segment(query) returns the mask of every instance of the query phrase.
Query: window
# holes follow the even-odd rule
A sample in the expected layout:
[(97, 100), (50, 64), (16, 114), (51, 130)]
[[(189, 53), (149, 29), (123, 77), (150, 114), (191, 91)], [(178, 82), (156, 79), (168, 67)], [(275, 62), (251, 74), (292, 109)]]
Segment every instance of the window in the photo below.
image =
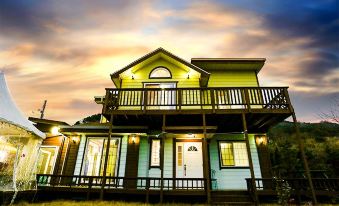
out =
[[(98, 176), (103, 175), (103, 169), (105, 161), (106, 151), (107, 146), (108, 146), (107, 142), (107, 138), (97, 137), (88, 138), (87, 142), (86, 151), (83, 161), (82, 166), (82, 175), (87, 176)], [(106, 175), (109, 176), (116, 176), (118, 160), (119, 142), (119, 138), (112, 138), (110, 141), (110, 145), (107, 164)]]
[(172, 78), (171, 72), (165, 67), (157, 67), (153, 69), (150, 73), (149, 77), (150, 79), (153, 78)]
[(152, 139), (151, 142), (151, 159), (150, 166), (153, 167), (160, 167), (160, 151), (161, 143), (160, 139)]
[(219, 142), (220, 162), (221, 167), (245, 167), (249, 166), (248, 157), (246, 146), (245, 142)]
[(197, 147), (193, 146), (190, 146), (187, 151), (198, 151)]

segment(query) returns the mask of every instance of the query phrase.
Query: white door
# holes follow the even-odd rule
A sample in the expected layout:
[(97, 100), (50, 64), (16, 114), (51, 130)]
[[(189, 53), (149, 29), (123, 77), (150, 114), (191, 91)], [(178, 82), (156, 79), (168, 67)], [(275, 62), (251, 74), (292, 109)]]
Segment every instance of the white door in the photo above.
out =
[[(203, 178), (203, 165), (202, 142), (177, 142), (176, 147), (176, 177), (179, 178)], [(193, 181), (187, 181), (177, 182), (177, 186), (190, 187), (194, 186), (195, 187), (199, 187), (203, 186), (203, 182), (195, 181), (191, 180)]]

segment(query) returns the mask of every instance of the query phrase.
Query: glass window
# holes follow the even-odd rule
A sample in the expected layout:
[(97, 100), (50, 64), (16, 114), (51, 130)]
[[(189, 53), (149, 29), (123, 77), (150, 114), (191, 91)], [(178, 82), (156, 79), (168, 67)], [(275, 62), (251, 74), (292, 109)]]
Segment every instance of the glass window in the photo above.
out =
[(161, 143), (159, 139), (153, 139), (151, 143), (151, 166), (160, 166), (160, 151)]
[(236, 166), (247, 166), (249, 165), (248, 160), (248, 156), (245, 142), (219, 142), (220, 156), (221, 167)]
[(55, 163), (57, 157), (58, 147), (54, 146), (41, 146), (38, 160), (37, 165), (39, 174), (53, 174)]
[[(86, 176), (98, 176), (103, 175), (103, 171), (107, 144), (107, 138), (88, 138), (87, 142), (86, 153), (83, 162), (82, 170), (82, 174)], [(116, 170), (118, 161), (119, 139), (117, 138), (112, 138), (110, 142), (110, 147), (109, 152), (106, 172), (106, 176), (116, 176)]]
[(169, 78), (173, 77), (171, 75), (171, 73), (167, 68), (163, 67), (158, 67), (154, 69), (153, 69), (150, 74), (149, 78)]

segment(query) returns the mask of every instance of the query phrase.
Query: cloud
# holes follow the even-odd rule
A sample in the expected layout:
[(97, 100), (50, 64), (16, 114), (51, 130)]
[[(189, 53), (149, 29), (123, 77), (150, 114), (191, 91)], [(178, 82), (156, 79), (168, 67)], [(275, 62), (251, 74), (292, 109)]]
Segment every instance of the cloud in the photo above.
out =
[(44, 1), (0, 0), (0, 71), (4, 69), (14, 97), (20, 107), (28, 114), (40, 107), (44, 99), (48, 99), (46, 118), (74, 122), (88, 115), (100, 112), (101, 108), (93, 102), (93, 96), (104, 94), (104, 88), (113, 86), (109, 74), (119, 69), (147, 53), (159, 47), (164, 47), (175, 54), (188, 60), (193, 57), (267, 57), (267, 63), (259, 75), (261, 86), (289, 86), (293, 98), (297, 98), (295, 105), (297, 109), (301, 108), (299, 114), (302, 120), (313, 119), (308, 115), (312, 110), (302, 110), (303, 100), (309, 100), (308, 95), (313, 94), (314, 98), (310, 104), (314, 106), (320, 104), (337, 91), (339, 77), (338, 64), (338, 12), (334, 1), (311, 2), (303, 0), (297, 3), (290, 1), (250, 1), (246, 0), (232, 1), (211, 1), (160, 2), (151, 0), (145, 1), (120, 1), (62, 0), (57, 2), (49, 0)]

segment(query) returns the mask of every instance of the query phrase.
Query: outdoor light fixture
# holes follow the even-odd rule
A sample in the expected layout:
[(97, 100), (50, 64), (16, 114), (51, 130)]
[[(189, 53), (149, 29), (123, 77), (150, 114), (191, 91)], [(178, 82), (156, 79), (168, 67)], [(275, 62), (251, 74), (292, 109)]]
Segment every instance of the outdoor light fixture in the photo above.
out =
[(187, 79), (190, 79), (190, 73), (188, 71), (187, 75)]
[(72, 138), (73, 143), (76, 143), (78, 141), (78, 137), (75, 136), (73, 137)]
[(52, 127), (51, 131), (52, 135), (59, 135), (59, 130), (60, 128), (56, 126)]
[(258, 140), (256, 140), (258, 145), (266, 145), (267, 142), (265, 137), (263, 136), (261, 136), (256, 139)]
[(134, 133), (131, 138), (131, 141), (134, 145), (136, 142), (136, 135)]
[(134, 80), (134, 73), (132, 73), (131, 76), (132, 80)]
[(188, 136), (190, 138), (195, 138), (195, 135), (191, 133), (189, 133)]

